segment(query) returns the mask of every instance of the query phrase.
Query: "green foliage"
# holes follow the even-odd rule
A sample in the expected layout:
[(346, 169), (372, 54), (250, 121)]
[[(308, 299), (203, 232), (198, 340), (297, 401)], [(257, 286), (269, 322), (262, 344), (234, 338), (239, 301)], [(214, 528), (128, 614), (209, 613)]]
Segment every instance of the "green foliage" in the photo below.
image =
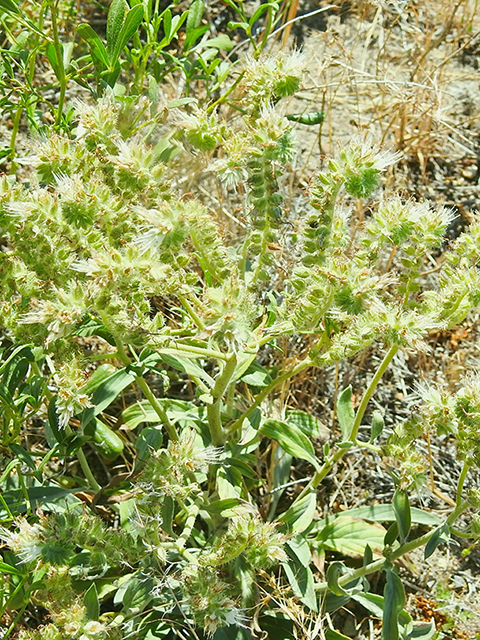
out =
[[(477, 376), (467, 380), (455, 396), (435, 388), (419, 390), (424, 399), (415, 417), (400, 424), (377, 446), (385, 422), (379, 413), (372, 414), (370, 442), (359, 437), (369, 402), (398, 351), (425, 351), (428, 331), (453, 327), (479, 304), (477, 220), (452, 245), (432, 279), (421, 277), (431, 251), (440, 249), (452, 214), (385, 195), (360, 226), (352, 213), (374, 190), (389, 157), (355, 141), (321, 170), (303, 200), (294, 221), (285, 198), (285, 180), (294, 152), (291, 126), (276, 107), (277, 100), (294, 92), (301, 81), (301, 58), (282, 54), (247, 61), (235, 98), (244, 113), (232, 120), (221, 110), (186, 101), (162, 104), (108, 92), (94, 105), (77, 104), (74, 136), (55, 132), (36, 147), (35, 172), (27, 185), (3, 178), (0, 191), (0, 225), (6, 248), (0, 254), (0, 303), (4, 350), (0, 367), (2, 485), (2, 607), (21, 618), (25, 609), (42, 603), (52, 619), (45, 627), (20, 632), (23, 639), (154, 638), (188, 628), (208, 636), (227, 626), (247, 627), (252, 616), (268, 629), (268, 617), (284, 622), (278, 606), (291, 591), (308, 611), (332, 610), (353, 599), (383, 619), (383, 638), (431, 637), (431, 629), (416, 627), (404, 609), (404, 588), (392, 565), (407, 552), (425, 545), (427, 556), (445, 539), (457, 518), (479, 499), (473, 491), (464, 500), (463, 487), (468, 470), (480, 462), (475, 439), (480, 403)], [(328, 436), (314, 417), (267, 400), (286, 383), (310, 368), (323, 368), (366, 351), (373, 343), (386, 353), (355, 408), (351, 386), (340, 392), (336, 404), (337, 426)], [(323, 522), (317, 520), (317, 488), (346, 453), (358, 455), (364, 447), (388, 458), (396, 485), (392, 504), (357, 510)], [(463, 463), (452, 513), (442, 520), (409, 505), (410, 490), (423, 481), (424, 462), (414, 443), (430, 428), (452, 435)], [(114, 1), (109, 18), (102, 79), (113, 84), (118, 55), (137, 28), (137, 7)], [(294, 458), (309, 466), (307, 483), (286, 506), (271, 495), (285, 490)], [(277, 339), (309, 336), (309, 351), (278, 361), (264, 358)], [(311, 552), (331, 551), (364, 560), (355, 570), (336, 560), (321, 583)], [(185, 19), (190, 54), (200, 36), (202, 2), (193, 2)], [(384, 596), (369, 593), (366, 576), (381, 569), (387, 573)], [(105, 479), (101, 470), (125, 456), (128, 472)], [(26, 428), (35, 425), (42, 453), (26, 450)], [(226, 216), (207, 196), (215, 191), (237, 208)], [(162, 19), (170, 36), (180, 23), (165, 11)], [(114, 527), (97, 515), (106, 504), (115, 515)], [(60, 479), (55, 463), (75, 466)], [(463, 534), (479, 536), (475, 518)], [(314, 440), (329, 437), (321, 455)], [(411, 523), (427, 526), (419, 536)], [(332, 628), (326, 637), (340, 637)]]

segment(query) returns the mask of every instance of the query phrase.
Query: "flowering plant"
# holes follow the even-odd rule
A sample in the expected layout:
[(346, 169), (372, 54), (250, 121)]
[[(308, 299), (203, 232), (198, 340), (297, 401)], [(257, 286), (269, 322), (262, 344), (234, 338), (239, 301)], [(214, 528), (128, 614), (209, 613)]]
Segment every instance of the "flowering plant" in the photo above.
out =
[[(227, 121), (221, 113), (176, 102), (155, 108), (145, 100), (105, 98), (93, 106), (78, 104), (76, 137), (54, 136), (38, 145), (35, 159), (36, 175), (27, 186), (2, 178), (0, 220), (5, 246), (0, 255), (0, 307), (5, 340), (22, 345), (8, 352), (2, 366), (2, 455), (7, 459), (19, 450), (24, 425), (34, 419), (44, 425), (49, 451), (39, 464), (29, 457), (28, 483), (14, 464), (2, 476), (5, 489), (2, 537), (7, 546), (2, 570), (9, 574), (7, 604), (22, 613), (29, 602), (49, 608), (52, 622), (40, 629), (21, 631), (22, 640), (42, 638), (170, 637), (185, 628), (223, 639), (223, 627), (263, 630), (280, 623), (292, 638), (299, 623), (282, 604), (288, 588), (309, 612), (332, 610), (359, 596), (383, 610), (383, 639), (431, 637), (432, 627), (418, 627), (404, 610), (404, 590), (394, 562), (409, 551), (425, 544), (427, 556), (450, 535), (454, 523), (478, 498), (462, 490), (469, 468), (478, 465), (476, 427), (480, 410), (478, 378), (472, 378), (454, 397), (437, 388), (422, 389), (425, 402), (415, 419), (397, 426), (382, 441), (383, 415), (369, 413), (369, 403), (384, 373), (400, 351), (428, 351), (427, 332), (457, 326), (480, 301), (479, 249), (480, 224), (477, 220), (447, 249), (431, 274), (424, 273), (434, 251), (442, 248), (452, 213), (382, 194), (361, 217), (354, 214), (379, 186), (381, 172), (397, 158), (355, 141), (326, 164), (306, 190), (287, 196), (287, 177), (294, 154), (293, 129), (276, 104), (299, 87), (302, 58), (281, 56), (250, 63), (232, 99), (242, 106), (242, 115)], [(317, 488), (343, 457), (364, 451), (390, 457), (396, 486), (390, 509), (361, 521), (348, 513), (322, 521), (317, 514)], [(289, 408), (281, 391), (303, 371), (326, 368), (375, 346), (386, 353), (355, 408), (349, 386), (338, 395), (336, 429), (327, 435), (316, 417)], [(422, 480), (423, 462), (413, 443), (430, 429), (454, 435), (463, 465), (451, 513), (444, 520), (410, 506), (410, 491)], [(51, 459), (66, 460), (75, 455), (83, 471), (83, 482), (72, 476), (73, 486), (93, 495), (93, 512), (105, 500), (116, 516), (116, 526), (107, 525), (64, 490), (69, 502), (40, 500), (43, 510), (33, 513), (34, 490), (56, 485)], [(337, 548), (340, 523), (356, 541), (361, 568), (333, 561), (324, 577), (312, 564), (312, 553)], [(282, 507), (279, 499), (289, 482), (292, 458), (304, 460), (310, 471), (306, 485)], [(102, 479), (90, 466), (88, 442), (105, 461), (126, 457), (129, 472)], [(369, 600), (367, 575), (382, 569), (386, 576), (384, 595)], [(294, 336), (304, 336), (303, 347), (282, 360), (274, 355)], [(15, 518), (12, 495), (28, 495), (27, 517)], [(425, 534), (413, 534), (411, 523), (431, 526)], [(462, 535), (478, 535), (475, 521)], [(367, 520), (393, 523), (388, 530)], [(330, 629), (330, 638), (344, 637)]]

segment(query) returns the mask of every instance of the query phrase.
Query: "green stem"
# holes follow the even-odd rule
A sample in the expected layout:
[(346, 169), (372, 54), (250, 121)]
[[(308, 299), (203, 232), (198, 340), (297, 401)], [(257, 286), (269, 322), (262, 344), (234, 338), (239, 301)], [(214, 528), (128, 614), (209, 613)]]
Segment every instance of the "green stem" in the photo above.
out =
[(467, 461), (465, 461), (462, 468), (457, 487), (456, 496), (456, 504), (459, 505), (462, 499), (462, 494), (466, 476), (470, 468), (470, 466)]
[(357, 436), (366, 408), (380, 380), (391, 361), (398, 351), (400, 346), (394, 345), (390, 347), (390, 348), (379, 367), (369, 385), (362, 398), (362, 400), (357, 410), (355, 420), (349, 440), (354, 442)]
[(201, 507), (197, 504), (193, 504), (190, 510), (183, 529), (182, 533), (176, 541), (176, 546), (178, 550), (183, 549), (187, 541), (190, 536), (194, 526), (197, 517)]
[(165, 410), (151, 390), (144, 378), (141, 376), (136, 376), (135, 380), (145, 396), (154, 409), (168, 433), (170, 439), (178, 442), (179, 436), (174, 424), (170, 420)]
[(211, 113), (215, 108), (215, 107), (224, 102), (229, 95), (233, 92), (240, 82), (246, 72), (242, 72), (236, 80), (221, 97), (212, 104), (207, 108), (207, 113)]
[(228, 359), (221, 374), (218, 375), (211, 393), (213, 400), (211, 404), (207, 405), (207, 416), (213, 446), (219, 446), (223, 445), (225, 441), (225, 437), (221, 417), (222, 397), (230, 382), (235, 372), (237, 361), (237, 357), (234, 352)]
[[(399, 348), (398, 346), (394, 345), (388, 351), (364, 394), (361, 402), (356, 412), (356, 416), (348, 442), (352, 444), (356, 444), (356, 438), (367, 406), (382, 376)], [(322, 466), (315, 474), (307, 486), (302, 491), (296, 499), (293, 504), (294, 505), (320, 484), (333, 467), (345, 454), (349, 448), (347, 447), (337, 448), (335, 453), (324, 461)], [(364, 447), (366, 443), (360, 443)]]
[(52, 2), (51, 11), (52, 28), (53, 34), (53, 39), (57, 61), (57, 69), (54, 69), (58, 79), (60, 87), (59, 101), (57, 107), (56, 126), (61, 125), (67, 85), (63, 56), (63, 49), (59, 39), (57, 17), (57, 2)]
[(189, 302), (184, 296), (178, 295), (179, 300), (190, 317), (201, 331), (205, 330), (205, 325), (202, 320), (198, 315)]
[[(338, 580), (338, 584), (341, 586), (382, 569), (386, 561), (393, 562), (408, 553), (426, 544), (431, 539), (437, 528), (433, 529), (421, 536), (400, 546), (389, 555), (388, 558), (382, 558), (372, 563), (357, 569), (343, 576)], [(468, 506), (468, 502), (466, 501), (457, 506), (447, 519), (446, 523), (451, 525)], [(316, 592), (320, 594), (325, 594), (328, 590), (328, 582), (322, 582), (315, 585)]]
[[(179, 437), (176, 429), (173, 423), (171, 423), (165, 410), (151, 390), (143, 376), (136, 375), (135, 380), (145, 396), (157, 414), (165, 428), (171, 440), (178, 441)], [(131, 361), (126, 352), (121, 342), (115, 338), (115, 341), (119, 358), (125, 366), (131, 365)]]
[(101, 486), (96, 480), (89, 466), (88, 462), (82, 449), (80, 447), (77, 452), (77, 457), (81, 466), (83, 472), (85, 476), (88, 481), (90, 486), (96, 493), (101, 490)]
[(244, 421), (263, 401), (275, 388), (287, 380), (293, 377), (305, 369), (312, 365), (312, 363), (308, 357), (307, 359), (301, 362), (295, 367), (275, 379), (257, 395), (254, 401), (250, 406), (237, 420), (228, 427), (227, 436), (231, 435), (241, 427)]

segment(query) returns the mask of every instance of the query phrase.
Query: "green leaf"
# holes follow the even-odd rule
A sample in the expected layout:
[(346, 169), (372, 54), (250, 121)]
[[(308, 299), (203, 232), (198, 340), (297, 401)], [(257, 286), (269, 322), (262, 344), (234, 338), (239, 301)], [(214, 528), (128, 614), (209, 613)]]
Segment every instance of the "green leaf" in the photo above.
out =
[(221, 50), (225, 51), (229, 51), (234, 48), (234, 43), (227, 34), (221, 34), (214, 38), (207, 40), (204, 44), (204, 46)]
[(320, 530), (315, 539), (318, 546), (335, 551), (351, 557), (363, 557), (367, 544), (376, 555), (381, 555), (385, 533), (385, 529), (378, 523), (372, 524), (360, 519), (342, 515), (331, 519), (326, 519), (326, 525)]
[(239, 28), (244, 29), (242, 30), (247, 31), (249, 28), (249, 24), (245, 22), (229, 21), (227, 27), (232, 30)]
[(318, 611), (318, 604), (314, 586), (314, 578), (312, 572), (309, 567), (303, 567), (296, 559), (292, 559), (288, 562), (282, 562), (282, 566), (284, 570), (293, 592), (307, 607), (313, 611)]
[(205, 7), (203, 0), (194, 0), (190, 6), (188, 13), (186, 25), (186, 33), (189, 34), (193, 30), (200, 26)]
[(287, 423), (292, 424), (299, 428), (305, 435), (311, 438), (320, 438), (323, 440), (329, 437), (329, 430), (320, 420), (308, 413), (301, 411), (292, 411), (287, 413), (286, 420)]
[(310, 569), (311, 555), (310, 549), (307, 540), (302, 536), (297, 536), (286, 543), (285, 548), (290, 558), (289, 562), (283, 563), (282, 564), (292, 589), (296, 596), (300, 598), (303, 603), (313, 611), (318, 611), (318, 602), (314, 587), (314, 580), (313, 575)]
[(107, 46), (107, 50), (110, 60), (113, 59), (117, 44), (128, 10), (128, 5), (126, 0), (113, 0), (111, 4), (108, 12), (106, 34)]
[(249, 27), (253, 27), (254, 23), (265, 13), (270, 9), (278, 11), (279, 7), (277, 2), (268, 2), (266, 3), (262, 3), (258, 8), (253, 14), (249, 20)]
[(417, 639), (426, 640), (432, 640), (436, 635), (436, 626), (435, 619), (433, 618), (428, 622), (414, 622), (412, 631), (408, 635), (409, 640)]
[(120, 33), (117, 38), (116, 45), (113, 52), (113, 56), (111, 59), (113, 63), (118, 60), (119, 57), (126, 45), (137, 31), (144, 17), (144, 9), (143, 4), (138, 4), (130, 9), (127, 14)]
[[(352, 599), (360, 604), (375, 617), (382, 618), (384, 609), (384, 597), (380, 595), (371, 593), (353, 593), (350, 599)], [(405, 628), (411, 626), (412, 622), (412, 619), (408, 611), (402, 610), (399, 615), (398, 620), (399, 625)]]
[(260, 365), (254, 361), (249, 367), (245, 373), (240, 379), (247, 384), (252, 386), (259, 387), (266, 387), (273, 381), (268, 371)]
[(0, 572), (7, 573), (18, 576), (22, 576), (24, 575), (20, 570), (15, 567), (1, 561), (0, 562)]
[(384, 540), (384, 544), (385, 546), (389, 546), (393, 545), (399, 536), (399, 533), (398, 524), (395, 520), (388, 529), (385, 535)]
[[(329, 516), (328, 519), (323, 519), (316, 522), (316, 529), (323, 527), (327, 521), (331, 522), (334, 518), (338, 517), (349, 516), (377, 522), (395, 522), (396, 518), (393, 506), (389, 504), (381, 504), (354, 508), (343, 512), (337, 516)], [(442, 519), (435, 514), (413, 507), (411, 507), (411, 515), (412, 523), (430, 526), (437, 526), (442, 524)]]
[(138, 402), (124, 410), (121, 417), (121, 421), (124, 426), (131, 430), (135, 429), (140, 423), (150, 423), (155, 424), (159, 423), (159, 417), (158, 415), (148, 400), (144, 400)]
[(104, 45), (96, 33), (89, 24), (82, 24), (77, 27), (77, 32), (79, 36), (86, 40), (90, 50), (90, 52), (95, 69), (99, 74), (110, 68), (110, 59)]
[(11, 13), (19, 14), (21, 13), (19, 8), (17, 4), (12, 0), (0, 0), (0, 9)]
[(371, 444), (382, 432), (384, 427), (384, 420), (383, 416), (381, 412), (377, 410), (373, 412), (372, 416), (371, 431), (370, 440)]
[(440, 526), (433, 532), (432, 536), (427, 543), (424, 550), (424, 558), (425, 560), (432, 555), (438, 546), (444, 542), (448, 542), (450, 535), (449, 525), (445, 522), (444, 524)]
[(315, 452), (312, 444), (308, 437), (295, 425), (271, 419), (268, 419), (261, 425), (259, 430), (261, 434), (278, 442), (284, 451), (297, 458), (305, 460), (309, 462), (318, 470), (319, 464), (315, 456)]
[(94, 418), (88, 425), (92, 426), (92, 439), (96, 450), (107, 460), (112, 461), (116, 459), (120, 455), (124, 448), (123, 440), (116, 433), (100, 420)]
[(272, 499), (269, 512), (269, 518), (273, 518), (277, 508), (278, 503), (285, 489), (279, 489), (289, 482), (292, 460), (292, 456), (288, 453), (284, 451), (282, 447), (278, 444), (273, 453), (273, 486)]
[(347, 441), (351, 434), (355, 419), (355, 413), (352, 402), (352, 387), (350, 385), (342, 391), (337, 400), (337, 415), (343, 441)]
[(93, 583), (84, 594), (83, 601), (86, 608), (86, 615), (89, 620), (98, 620), (100, 612), (100, 608), (96, 585)]
[(222, 517), (232, 517), (252, 512), (252, 506), (244, 500), (237, 498), (227, 498), (222, 500), (218, 500), (203, 506), (204, 510), (211, 514), (218, 515)]
[(109, 364), (102, 364), (93, 372), (87, 381), (85, 385), (81, 388), (81, 392), (90, 396), (101, 384), (118, 371), (113, 365)]
[(399, 616), (405, 604), (405, 593), (402, 581), (396, 573), (391, 569), (387, 569), (386, 572), (387, 579), (384, 591), (384, 605), (382, 623), (382, 640), (398, 640), (399, 636), (399, 630), (398, 626)]
[(325, 640), (351, 640), (351, 639), (337, 631), (333, 629), (328, 629), (325, 633)]
[(404, 544), (408, 536), (411, 526), (411, 511), (407, 492), (398, 488), (394, 495), (393, 502), (393, 506), (395, 513), (399, 534), (401, 544)]
[(280, 528), (285, 530), (285, 528), (292, 533), (301, 533), (307, 529), (312, 522), (316, 507), (316, 494), (311, 492), (295, 503), (285, 512), (278, 517), (278, 520), (285, 525)]
[(135, 376), (125, 369), (121, 369), (104, 379), (94, 392), (92, 398), (93, 409), (87, 409), (84, 413), (84, 419), (81, 420), (84, 426), (92, 417), (97, 415), (105, 410), (120, 394), (123, 390), (135, 381)]
[(164, 13), (163, 14), (163, 26), (165, 37), (165, 39), (167, 43), (171, 41), (172, 19), (172, 14), (170, 9), (166, 9)]
[(349, 594), (338, 582), (339, 578), (343, 576), (346, 572), (346, 566), (341, 562), (333, 562), (328, 566), (326, 577), (329, 590), (333, 593), (338, 596), (345, 596)]
[(183, 372), (192, 377), (200, 379), (207, 383), (210, 387), (214, 387), (214, 381), (202, 368), (189, 358), (168, 354), (161, 353), (161, 358), (164, 363), (179, 371)]
[[(115, 340), (112, 335), (97, 318), (88, 316), (87, 315), (77, 327), (73, 333), (73, 335), (82, 337), (99, 336), (113, 346), (115, 346)], [(108, 66), (108, 59), (106, 64)]]

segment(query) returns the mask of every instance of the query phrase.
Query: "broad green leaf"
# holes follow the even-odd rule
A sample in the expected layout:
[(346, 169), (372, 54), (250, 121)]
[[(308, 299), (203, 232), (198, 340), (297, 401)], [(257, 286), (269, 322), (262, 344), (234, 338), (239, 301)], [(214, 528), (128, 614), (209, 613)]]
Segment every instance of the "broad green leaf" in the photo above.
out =
[(327, 524), (320, 530), (316, 537), (316, 544), (320, 547), (338, 552), (351, 557), (363, 557), (365, 553), (365, 549), (368, 544), (374, 554), (381, 555), (384, 544), (385, 529), (380, 524), (376, 523), (372, 524), (360, 519), (342, 515), (331, 519), (326, 519)]
[(383, 416), (380, 411), (374, 411), (372, 415), (370, 442), (372, 442), (382, 433), (384, 426), (384, 420)]
[(260, 427), (259, 431), (265, 436), (277, 441), (286, 452), (295, 457), (308, 461), (318, 470), (319, 464), (315, 456), (315, 452), (312, 444), (308, 437), (295, 425), (271, 419), (267, 419)]
[[(97, 318), (88, 316), (77, 326), (73, 334), (74, 335), (82, 337), (99, 336), (113, 346), (115, 346), (115, 340), (112, 335)], [(109, 64), (107, 59), (103, 68)], [(98, 40), (103, 48), (103, 45), (99, 39)]]
[(124, 443), (117, 433), (116, 433), (103, 422), (98, 419), (94, 418), (89, 423), (89, 427), (92, 431), (91, 436), (96, 450), (100, 453), (102, 457), (110, 461), (112, 461), (116, 459), (124, 449)]
[(186, 53), (191, 49), (192, 49), (195, 44), (209, 29), (209, 25), (203, 25), (193, 29), (188, 33), (186, 35), (184, 43), (184, 53)]
[[(375, 617), (382, 618), (384, 609), (384, 597), (380, 595), (371, 593), (355, 593), (350, 597), (352, 599), (360, 604)], [(399, 625), (405, 628), (410, 626), (412, 622), (412, 619), (408, 611), (402, 610), (399, 615), (398, 620)]]
[(382, 640), (398, 640), (399, 636), (399, 627), (398, 629), (399, 616), (405, 605), (405, 593), (402, 581), (396, 573), (391, 569), (387, 569), (386, 572), (387, 579), (384, 591), (384, 601), (382, 623)]
[(310, 548), (308, 543), (304, 536), (300, 535), (297, 535), (286, 542), (286, 547), (287, 551), (291, 557), (297, 558), (300, 563), (305, 567), (309, 566), (312, 558)]
[(107, 378), (97, 387), (92, 396), (93, 412), (95, 416), (104, 411), (120, 394), (123, 390), (135, 381), (135, 376), (124, 368), (120, 370), (118, 370)]
[(245, 374), (241, 376), (241, 380), (247, 384), (252, 386), (259, 387), (264, 387), (269, 385), (273, 381), (268, 371), (260, 365), (254, 361), (248, 368)]
[(303, 536), (297, 536), (288, 541), (285, 546), (286, 551), (290, 558), (289, 562), (281, 563), (284, 569), (293, 591), (298, 598), (299, 596), (303, 603), (313, 611), (318, 611), (318, 602), (314, 587), (314, 580), (313, 575), (309, 567), (311, 560), (311, 554), (309, 546), (306, 540)]
[[(323, 527), (327, 521), (332, 522), (334, 518), (338, 517), (349, 516), (376, 522), (392, 522), (396, 521), (395, 513), (392, 505), (388, 504), (375, 505), (359, 507), (342, 512), (341, 514), (317, 521), (316, 525), (316, 529)], [(411, 507), (411, 515), (412, 523), (430, 526), (437, 526), (442, 524), (442, 519), (433, 513), (417, 508)]]
[(171, 109), (178, 108), (184, 106), (188, 104), (196, 103), (197, 99), (193, 97), (184, 97), (186, 98), (182, 98), (176, 99), (171, 101), (166, 105), (169, 110)]
[(135, 445), (137, 451), (139, 462), (144, 463), (149, 457), (151, 449), (155, 451), (162, 447), (164, 437), (162, 428), (158, 425), (144, 428), (138, 437)]
[(440, 526), (433, 532), (432, 536), (427, 543), (424, 550), (424, 558), (425, 560), (432, 555), (438, 546), (444, 542), (448, 542), (450, 535), (449, 524), (445, 523)]
[(109, 364), (102, 364), (97, 368), (89, 378), (84, 386), (82, 387), (81, 392), (85, 394), (90, 395), (106, 380), (118, 371), (113, 365)]
[(273, 490), (269, 513), (269, 517), (273, 518), (279, 501), (284, 492), (285, 489), (279, 489), (288, 483), (290, 476), (290, 471), (292, 463), (292, 456), (288, 453), (284, 451), (282, 447), (279, 445), (275, 447), (273, 454)]
[(317, 418), (303, 411), (292, 411), (287, 413), (286, 420), (287, 423), (297, 426), (307, 436), (311, 438), (318, 438), (325, 439), (329, 437), (329, 429)]
[(164, 13), (163, 14), (163, 28), (165, 36), (165, 40), (166, 40), (168, 44), (171, 40), (172, 18), (172, 14), (170, 9), (166, 9)]
[(77, 27), (77, 34), (87, 41), (95, 68), (99, 72), (109, 68), (110, 64), (110, 60), (106, 49), (99, 37), (89, 24), (82, 24)]
[(386, 533), (384, 539), (384, 544), (385, 546), (389, 546), (393, 545), (399, 536), (399, 533), (398, 524), (396, 521), (391, 524)]
[(329, 590), (337, 596), (344, 596), (348, 595), (347, 591), (338, 583), (339, 579), (346, 573), (346, 569), (345, 565), (341, 562), (333, 562), (328, 566), (326, 577)]
[(227, 34), (221, 34), (214, 38), (207, 40), (204, 44), (208, 47), (225, 51), (230, 51), (234, 47), (234, 43)]
[(344, 389), (338, 397), (337, 402), (337, 415), (343, 441), (347, 441), (351, 434), (355, 419), (355, 413), (352, 402), (352, 387), (350, 386)]
[(153, 578), (150, 577), (142, 579), (134, 577), (125, 585), (122, 596), (122, 603), (124, 608), (128, 613), (130, 615), (142, 612), (152, 599), (152, 591), (155, 584)]
[(401, 544), (404, 544), (408, 536), (411, 526), (411, 511), (407, 492), (398, 488), (395, 492), (393, 500), (393, 506), (395, 513), (399, 534)]
[(239, 498), (226, 498), (228, 499), (218, 500), (203, 506), (204, 510), (211, 514), (218, 515), (226, 518), (241, 515), (252, 512), (253, 508), (249, 503)]
[(143, 400), (132, 405), (123, 411), (121, 419), (122, 424), (129, 429), (132, 430), (142, 423), (159, 423), (159, 417), (158, 415), (148, 400)]
[(316, 508), (316, 494), (312, 492), (309, 493), (296, 503), (295, 503), (285, 512), (278, 517), (278, 521), (283, 523), (282, 529), (286, 529), (292, 533), (301, 533), (307, 529), (312, 523)]
[(100, 608), (98, 596), (96, 586), (94, 582), (87, 590), (84, 595), (83, 599), (84, 605), (86, 609), (86, 617), (90, 620), (98, 620), (100, 612)]
[(108, 12), (106, 33), (107, 47), (107, 51), (111, 61), (112, 61), (117, 44), (128, 10), (128, 5), (126, 0), (113, 0), (111, 4)]
[(308, 112), (291, 114), (287, 114), (286, 117), (288, 120), (300, 123), (309, 126), (321, 124), (325, 118), (325, 112), (321, 111), (315, 111), (311, 112)]
[(292, 559), (288, 562), (282, 562), (282, 566), (284, 570), (293, 592), (307, 607), (313, 611), (318, 611), (318, 604), (315, 592), (313, 575), (309, 567), (303, 567), (296, 559)]
[(188, 13), (186, 25), (186, 33), (189, 33), (200, 26), (205, 7), (203, 0), (194, 0), (190, 6)]
[(112, 62), (117, 61), (121, 53), (126, 45), (137, 31), (144, 17), (144, 9), (143, 4), (138, 4), (131, 8), (126, 15), (125, 21), (119, 34), (116, 43), (113, 53)]

